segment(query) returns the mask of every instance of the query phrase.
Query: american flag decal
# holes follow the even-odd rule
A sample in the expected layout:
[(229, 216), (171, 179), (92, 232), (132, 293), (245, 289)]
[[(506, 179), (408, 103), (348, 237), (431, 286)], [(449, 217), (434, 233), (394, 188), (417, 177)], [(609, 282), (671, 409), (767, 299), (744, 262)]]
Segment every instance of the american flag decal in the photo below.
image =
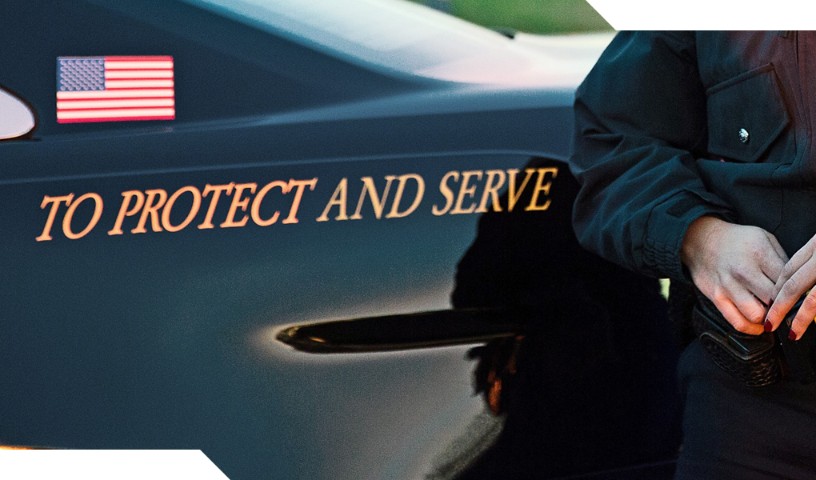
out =
[(169, 56), (102, 56), (98, 57), (57, 57), (57, 123), (132, 121), (147, 120), (174, 120), (175, 114), (173, 57)]

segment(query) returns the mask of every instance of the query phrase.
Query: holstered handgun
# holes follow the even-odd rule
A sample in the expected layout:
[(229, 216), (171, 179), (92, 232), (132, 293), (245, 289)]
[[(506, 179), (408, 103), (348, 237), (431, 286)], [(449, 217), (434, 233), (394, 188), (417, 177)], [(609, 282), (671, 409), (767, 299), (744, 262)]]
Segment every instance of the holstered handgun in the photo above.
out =
[(737, 331), (726, 321), (714, 304), (703, 295), (699, 293), (692, 315), (693, 325), (700, 341), (709, 354), (714, 363), (734, 376), (747, 386), (760, 387), (776, 383), (782, 379), (782, 370), (775, 337), (772, 333), (764, 333), (758, 336), (745, 334)]
[(751, 387), (762, 387), (777, 383), (783, 379), (795, 380), (804, 383), (816, 382), (816, 355), (816, 331), (810, 327), (799, 341), (788, 340), (788, 334), (792, 320), (801, 305), (801, 300), (793, 307), (777, 330), (773, 333), (767, 332), (760, 335), (750, 335), (739, 332), (730, 325), (711, 301), (698, 292), (697, 301), (692, 314), (693, 325), (701, 343), (710, 355), (715, 364), (733, 375), (745, 385)]

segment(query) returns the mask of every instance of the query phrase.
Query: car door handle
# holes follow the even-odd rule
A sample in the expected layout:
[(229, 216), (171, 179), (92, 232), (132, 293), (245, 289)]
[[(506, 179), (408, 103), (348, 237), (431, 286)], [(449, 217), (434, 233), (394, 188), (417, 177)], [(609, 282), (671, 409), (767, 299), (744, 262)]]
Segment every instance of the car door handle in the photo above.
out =
[(276, 339), (297, 350), (312, 353), (357, 353), (390, 351), (483, 343), (498, 338), (514, 337), (522, 332), (521, 322), (511, 322), (512, 313), (503, 309), (481, 308), (469, 308), (431, 311), (358, 318), (316, 323), (307, 323), (288, 326), (276, 335)]

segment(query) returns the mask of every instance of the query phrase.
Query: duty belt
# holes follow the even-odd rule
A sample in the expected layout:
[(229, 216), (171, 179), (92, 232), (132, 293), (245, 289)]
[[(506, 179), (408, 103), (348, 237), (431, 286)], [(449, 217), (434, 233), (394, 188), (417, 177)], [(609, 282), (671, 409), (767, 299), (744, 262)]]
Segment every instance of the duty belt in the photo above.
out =
[(816, 326), (811, 326), (797, 342), (788, 339), (791, 321), (801, 305), (801, 300), (795, 305), (775, 332), (767, 332), (760, 335), (749, 335), (737, 331), (727, 322), (712, 302), (697, 291), (697, 298), (692, 315), (692, 324), (699, 339), (716, 365), (728, 372), (749, 387), (762, 387), (777, 383), (785, 379), (808, 383), (816, 382)]

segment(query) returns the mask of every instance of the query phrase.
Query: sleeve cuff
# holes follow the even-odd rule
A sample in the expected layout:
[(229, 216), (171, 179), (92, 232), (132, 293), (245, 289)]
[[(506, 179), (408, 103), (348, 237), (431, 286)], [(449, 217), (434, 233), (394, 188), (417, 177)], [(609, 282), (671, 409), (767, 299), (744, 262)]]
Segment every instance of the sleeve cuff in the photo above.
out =
[(656, 276), (691, 282), (690, 276), (680, 260), (680, 252), (683, 240), (687, 230), (693, 221), (705, 215), (716, 216), (730, 222), (732, 216), (731, 212), (714, 195), (708, 195), (704, 198), (695, 193), (684, 191), (674, 195), (655, 207), (650, 214), (644, 236), (642, 258), (645, 269), (651, 272)]

